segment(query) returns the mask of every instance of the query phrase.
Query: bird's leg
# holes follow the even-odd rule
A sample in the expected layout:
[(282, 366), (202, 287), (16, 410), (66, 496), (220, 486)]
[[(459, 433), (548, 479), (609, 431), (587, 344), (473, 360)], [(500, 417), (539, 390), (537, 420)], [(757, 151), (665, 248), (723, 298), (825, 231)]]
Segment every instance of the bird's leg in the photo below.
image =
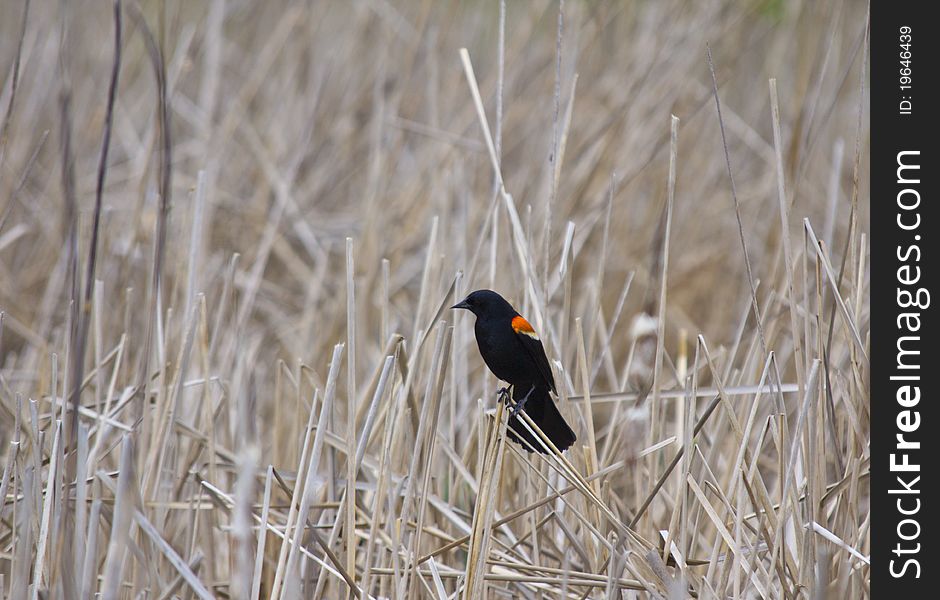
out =
[(520, 400), (516, 402), (515, 406), (510, 408), (510, 417), (516, 417), (520, 411), (523, 410), (529, 398), (535, 389), (534, 383), (525, 396)]
[(508, 405), (508, 401), (510, 397), (510, 389), (507, 385), (507, 387), (500, 388), (497, 392), (498, 401)]

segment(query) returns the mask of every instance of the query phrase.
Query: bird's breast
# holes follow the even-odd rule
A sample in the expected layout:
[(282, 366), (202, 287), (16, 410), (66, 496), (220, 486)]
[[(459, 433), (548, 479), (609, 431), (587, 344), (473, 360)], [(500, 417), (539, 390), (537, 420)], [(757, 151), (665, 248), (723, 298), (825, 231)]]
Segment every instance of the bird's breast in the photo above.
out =
[(498, 378), (511, 384), (518, 384), (523, 383), (529, 379), (523, 376), (528, 372), (526, 368), (527, 357), (523, 355), (524, 350), (519, 343), (509, 321), (502, 323), (477, 319), (475, 326), (475, 334), (481, 355), (486, 365)]

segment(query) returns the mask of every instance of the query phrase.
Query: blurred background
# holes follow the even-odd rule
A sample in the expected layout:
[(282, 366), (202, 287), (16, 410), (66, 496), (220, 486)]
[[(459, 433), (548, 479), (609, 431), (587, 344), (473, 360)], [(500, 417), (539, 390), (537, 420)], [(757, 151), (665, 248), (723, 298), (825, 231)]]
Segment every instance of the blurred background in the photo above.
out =
[[(438, 554), (444, 591), (430, 574), (397, 583), (409, 560), (473, 529), (479, 479), (488, 472), (483, 451), (496, 384), (477, 354), (470, 316), (440, 311), (478, 287), (498, 290), (539, 329), (562, 386), (560, 403), (585, 447), (568, 451), (569, 460), (583, 476), (625, 460), (597, 493), (619, 518), (628, 523), (710, 399), (703, 393), (689, 413), (664, 391), (723, 386), (789, 385), (779, 394), (733, 396), (745, 438), (724, 439), (736, 420), (720, 410), (705, 430), (700, 463), (683, 466), (713, 500), (739, 544), (753, 537), (752, 555), (717, 563), (723, 538), (676, 473), (637, 528), (655, 547), (659, 530), (690, 531), (681, 552), (715, 562), (706, 568), (667, 568), (699, 594), (807, 596), (817, 584), (867, 595), (867, 568), (838, 544), (813, 534), (812, 521), (867, 555), (868, 127), (866, 3), (850, 1), (560, 2), (258, 2), (228, 0), (122, 3), (120, 59), (107, 158), (100, 170), (115, 49), (114, 6), (106, 1), (8, 2), (0, 4), (0, 453), (5, 463), (0, 524), (0, 597), (35, 586), (59, 594), (119, 590), (122, 597), (171, 597), (174, 578), (190, 581), (133, 518), (138, 510), (212, 595), (246, 597), (251, 591), (341, 598), (349, 582), (289, 549), (272, 533), (264, 550), (255, 545), (263, 505), (281, 531), (299, 503), (305, 464), (320, 483), (309, 492), (310, 520), (323, 526), (324, 545), (302, 538), (317, 557), (331, 546), (352, 577), (375, 596), (460, 594), (471, 575), (466, 549)], [(560, 569), (637, 580), (640, 595), (674, 588), (634, 549), (619, 573), (584, 518), (602, 533), (614, 530), (601, 516), (560, 505), (538, 538), (504, 552)], [(495, 512), (505, 515), (546, 494), (559, 472), (533, 462), (546, 481), (526, 473), (525, 455), (507, 450)], [(747, 456), (774, 503), (769, 538), (734, 521), (759, 508), (733, 477), (739, 448), (749, 444)], [(562, 597), (562, 587), (489, 578), (485, 594)], [(96, 501), (101, 525), (96, 543), (63, 563), (71, 536), (87, 540)], [(489, 149), (459, 49), (468, 50), (493, 146)], [(678, 118), (673, 202), (668, 208), (671, 114)], [(552, 550), (571, 535), (585, 546), (569, 560)], [(269, 464), (290, 487), (264, 492)], [(356, 476), (357, 512), (344, 507), (350, 472)], [(87, 280), (95, 215), (100, 219), (92, 282)], [(770, 81), (779, 97), (779, 140), (775, 143)], [(123, 563), (108, 551), (108, 541), (136, 549)], [(74, 430), (65, 399), (77, 399), (84, 409)], [(304, 443), (307, 423), (320, 433), (322, 449)], [(119, 482), (122, 445), (128, 445), (128, 481)], [(711, 51), (721, 108), (720, 122), (706, 49)], [(351, 541), (340, 525), (351, 513), (359, 532)], [(137, 523), (125, 540), (111, 531), (122, 522)], [(432, 534), (401, 525), (421, 515)], [(364, 449), (352, 472), (346, 459), (360, 442)], [(121, 485), (137, 491), (115, 506)], [(602, 598), (603, 586), (576, 590)]]

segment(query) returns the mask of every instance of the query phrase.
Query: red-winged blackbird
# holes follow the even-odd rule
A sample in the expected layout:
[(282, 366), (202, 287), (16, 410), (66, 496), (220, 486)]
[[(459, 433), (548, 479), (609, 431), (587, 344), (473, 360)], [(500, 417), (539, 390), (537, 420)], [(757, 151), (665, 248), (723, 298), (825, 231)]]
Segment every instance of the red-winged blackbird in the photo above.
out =
[(535, 439), (517, 417), (517, 411), (522, 408), (561, 452), (575, 443), (576, 436), (558, 410), (548, 391), (556, 392), (552, 372), (541, 342), (533, 327), (500, 295), (490, 290), (477, 290), (468, 295), (464, 300), (452, 307), (470, 310), (476, 317), (475, 335), (482, 358), (494, 376), (512, 385), (512, 396), (517, 408), (509, 414), (508, 431), (510, 439), (520, 444), (528, 450), (533, 449), (546, 454), (541, 442)]

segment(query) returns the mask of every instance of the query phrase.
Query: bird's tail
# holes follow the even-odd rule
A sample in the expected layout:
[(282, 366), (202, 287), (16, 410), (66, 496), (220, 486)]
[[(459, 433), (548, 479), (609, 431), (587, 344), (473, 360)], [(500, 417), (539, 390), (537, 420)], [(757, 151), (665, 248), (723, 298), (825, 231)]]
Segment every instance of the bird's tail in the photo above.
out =
[[(532, 391), (523, 409), (533, 421), (560, 451), (564, 451), (576, 441), (576, 436), (557, 408), (547, 389), (536, 388)], [(513, 416), (509, 419), (507, 431), (510, 439), (524, 447), (529, 451), (533, 449), (543, 454), (547, 454), (541, 442), (529, 432), (518, 416)], [(514, 385), (513, 394), (514, 402), (520, 402), (529, 390)]]

